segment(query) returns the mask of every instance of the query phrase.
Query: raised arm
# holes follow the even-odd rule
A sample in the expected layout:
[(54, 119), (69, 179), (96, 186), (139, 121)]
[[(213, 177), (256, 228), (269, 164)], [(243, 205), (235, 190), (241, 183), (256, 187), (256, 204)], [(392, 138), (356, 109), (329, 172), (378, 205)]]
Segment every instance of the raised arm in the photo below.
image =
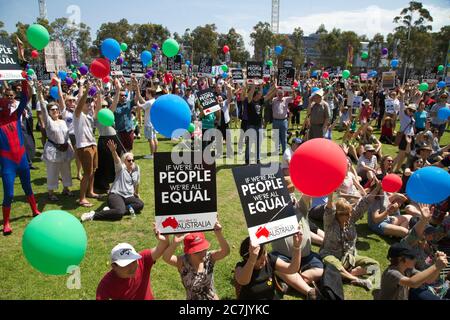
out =
[(82, 85), (81, 87), (80, 85), (79, 94), (80, 98), (78, 102), (77, 106), (74, 113), (77, 118), (80, 117), (82, 111), (87, 99), (88, 93), (87, 88), (86, 88)]
[(153, 229), (155, 236), (158, 241), (158, 245), (155, 248), (151, 249), (151, 253), (153, 261), (155, 261), (161, 257), (169, 246), (169, 241), (168, 237), (161, 235), (159, 231), (157, 231), (155, 222), (154, 224), (153, 222)]
[(237, 267), (235, 271), (235, 279), (239, 285), (244, 286), (248, 285), (250, 283), (254, 268), (255, 265), (257, 261), (260, 250), (260, 246), (258, 245), (253, 245), (250, 241), (249, 250), (249, 256), (244, 267)]
[(119, 102), (120, 95), (120, 91), (122, 88), (120, 81), (117, 79), (115, 79), (114, 84), (115, 90), (115, 94), (113, 102), (110, 109), (113, 112), (115, 112)]
[(275, 267), (277, 271), (278, 271), (285, 274), (293, 274), (297, 273), (300, 268), (301, 260), (301, 244), (303, 237), (303, 235), (300, 230), (300, 232), (294, 235), (293, 238), (293, 246), (294, 244), (293, 252), (293, 256), (291, 262), (289, 263), (286, 262), (281, 259), (277, 259)]
[(58, 88), (59, 99), (58, 97), (59, 108), (61, 113), (65, 110), (66, 110), (66, 106), (64, 98), (64, 93), (62, 89), (61, 83), (61, 79), (56, 76), (53, 79), (56, 81)]
[(411, 288), (418, 288), (422, 286), (426, 282), (435, 280), (439, 275), (442, 269), (446, 267), (448, 263), (445, 253), (437, 252), (436, 255), (436, 260), (435, 264), (431, 266), (427, 269), (423, 271), (418, 273), (411, 277), (404, 277), (399, 281), (400, 285), (405, 286)]
[(117, 146), (114, 142), (113, 140), (109, 140), (107, 144), (107, 146), (111, 152), (112, 154), (115, 165), (121, 165), (122, 163), (120, 158), (117, 152)]
[(255, 85), (251, 84), (253, 85), (250, 85), (250, 89), (247, 92), (247, 99), (248, 103), (252, 103), (254, 94), (255, 93), (255, 89), (256, 89)]
[(216, 251), (212, 252), (212, 258), (214, 262), (220, 261), (230, 254), (230, 248), (228, 243), (224, 237), (222, 233), (222, 227), (219, 222), (218, 220), (215, 225), (214, 230), (216, 237), (219, 243), (220, 249)]
[(48, 121), (48, 117), (49, 117), (47, 108), (47, 104), (45, 102), (43, 98), (42, 89), (42, 83), (39, 81), (37, 84), (37, 97), (39, 102), (41, 106), (41, 112), (39, 116), (41, 121), (43, 122), (45, 126), (47, 125)]
[(178, 270), (180, 270), (182, 265), (182, 260), (174, 254), (179, 244), (184, 241), (184, 239), (187, 235), (188, 234), (183, 234), (181, 235), (175, 235), (173, 239), (173, 241), (167, 248), (164, 252), (163, 256), (163, 260), (170, 265), (171, 265), (178, 268)]

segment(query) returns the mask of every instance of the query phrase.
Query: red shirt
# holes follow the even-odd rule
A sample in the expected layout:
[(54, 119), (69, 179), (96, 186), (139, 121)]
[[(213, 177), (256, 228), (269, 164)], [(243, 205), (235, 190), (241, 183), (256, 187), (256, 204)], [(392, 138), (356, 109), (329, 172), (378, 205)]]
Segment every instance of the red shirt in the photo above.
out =
[(124, 279), (118, 277), (113, 270), (112, 270), (105, 275), (99, 284), (97, 289), (96, 296), (96, 300), (153, 300), (154, 298), (151, 287), (150, 275), (151, 269), (154, 264), (151, 254), (151, 250), (145, 250), (139, 253), (143, 257), (138, 262), (138, 266), (134, 278)]
[(387, 126), (383, 125), (382, 128), (381, 135), (389, 137), (392, 137), (393, 135), (393, 129), (392, 127), (388, 128)]
[(166, 73), (164, 77), (164, 83), (168, 85), (172, 83), (173, 81), (173, 77), (170, 73)]

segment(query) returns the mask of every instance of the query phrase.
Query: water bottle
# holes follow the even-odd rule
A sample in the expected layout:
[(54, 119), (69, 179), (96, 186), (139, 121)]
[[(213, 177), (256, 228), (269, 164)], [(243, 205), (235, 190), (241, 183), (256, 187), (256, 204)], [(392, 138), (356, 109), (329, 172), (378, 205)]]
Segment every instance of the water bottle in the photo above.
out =
[(128, 207), (129, 214), (130, 212), (131, 219), (136, 219), (136, 214), (132, 206), (130, 204)]

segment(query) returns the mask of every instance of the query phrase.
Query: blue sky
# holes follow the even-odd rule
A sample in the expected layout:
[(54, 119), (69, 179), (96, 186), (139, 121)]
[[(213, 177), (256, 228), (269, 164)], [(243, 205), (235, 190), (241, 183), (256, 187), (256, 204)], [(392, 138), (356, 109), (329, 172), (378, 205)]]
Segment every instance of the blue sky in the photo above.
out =
[[(215, 23), (220, 32), (226, 32), (232, 27), (238, 30), (244, 37), (248, 45), (252, 27), (259, 21), (265, 21), (270, 22), (271, 14), (271, 0), (197, 0), (176, 1), (132, 0), (124, 1), (116, 0), (47, 0), (47, 8), (49, 20), (53, 21), (56, 17), (77, 17), (92, 28), (94, 39), (96, 29), (104, 22), (116, 21), (126, 17), (130, 23), (158, 23), (167, 26), (171, 32), (177, 32), (181, 34), (188, 28), (192, 29), (199, 25), (203, 25), (207, 23)], [(405, 0), (359, 0), (337, 1), (281, 0), (280, 23), (281, 32), (291, 32), (296, 27), (302, 27), (306, 34), (313, 33), (322, 22), (329, 29), (336, 27), (370, 36), (377, 32), (386, 34), (393, 29), (392, 20), (409, 1)], [(15, 30), (15, 25), (18, 20), (27, 23), (34, 22), (39, 13), (38, 8), (38, 0), (0, 0), (0, 20), (5, 22), (6, 30), (10, 32)], [(450, 0), (428, 0), (422, 2), (430, 11), (435, 20), (433, 24), (434, 30), (450, 23)]]

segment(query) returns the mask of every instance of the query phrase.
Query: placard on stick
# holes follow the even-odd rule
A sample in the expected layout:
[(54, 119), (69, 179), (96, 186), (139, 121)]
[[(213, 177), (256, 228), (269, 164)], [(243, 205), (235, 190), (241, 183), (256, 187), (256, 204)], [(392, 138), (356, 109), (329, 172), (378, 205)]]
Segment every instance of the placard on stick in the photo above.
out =
[(178, 55), (172, 58), (167, 58), (167, 70), (173, 73), (174, 74), (181, 75), (182, 73), (182, 59), (180, 55)]
[(251, 166), (241, 167), (232, 169), (247, 224), (249, 234), (251, 239), (254, 244), (262, 244), (267, 243), (296, 234), (299, 230), (299, 223), (294, 210), (289, 193), (286, 187), (284, 178), (280, 166), (275, 174), (265, 174), (263, 168), (265, 168), (269, 171), (267, 166), (261, 165), (255, 165)]
[(155, 185), (155, 214), (157, 229), (162, 234), (173, 234), (213, 230), (217, 219), (216, 169), (215, 164), (209, 165), (204, 162), (195, 165), (194, 160), (195, 156), (192, 152), (192, 161), (188, 164), (175, 164), (172, 160), (172, 153), (155, 153), (154, 173)]
[(242, 69), (232, 69), (231, 71), (232, 73), (233, 83), (243, 84), (244, 82), (244, 74)]
[(217, 100), (215, 92), (210, 88), (207, 89), (202, 91), (197, 92), (197, 97), (203, 109), (203, 111), (205, 115), (206, 116), (214, 112), (216, 112), (220, 110), (220, 106)]
[(135, 78), (140, 78), (144, 77), (145, 71), (142, 62), (135, 60), (130, 61), (131, 73), (135, 75), (137, 77)]
[(396, 81), (395, 80), (396, 76), (396, 72), (394, 71), (390, 71), (392, 72), (383, 72), (382, 77), (382, 83), (383, 89), (394, 89), (396, 85)]
[(21, 67), (19, 64), (17, 52), (14, 48), (9, 39), (5, 38), (0, 38), (0, 80), (23, 80)]
[(200, 61), (198, 68), (198, 76), (201, 77), (212, 77), (212, 68), (213, 62), (212, 58), (201, 58)]
[(248, 61), (247, 64), (247, 83), (252, 84), (257, 84), (262, 83), (262, 80), (264, 75), (263, 73), (264, 69), (263, 62), (256, 62)]
[(294, 84), (295, 78), (295, 69), (291, 68), (280, 68), (278, 71), (278, 86), (280, 86), (286, 91), (292, 91), (292, 88)]

